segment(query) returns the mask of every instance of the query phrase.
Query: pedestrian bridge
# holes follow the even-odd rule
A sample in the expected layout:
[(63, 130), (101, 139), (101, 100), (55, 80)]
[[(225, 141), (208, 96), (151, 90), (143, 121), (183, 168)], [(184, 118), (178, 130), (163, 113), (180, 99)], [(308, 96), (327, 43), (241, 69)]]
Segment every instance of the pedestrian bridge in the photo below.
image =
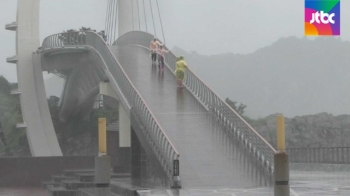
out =
[[(165, 57), (166, 67), (164, 72), (159, 72), (157, 68), (152, 67), (148, 47), (154, 36), (148, 33), (139, 31), (132, 31), (121, 36), (114, 44), (109, 46), (100, 36), (93, 32), (87, 32), (83, 34), (76, 32), (56, 34), (48, 37), (43, 41), (42, 48), (33, 55), (40, 57), (43, 70), (52, 71), (66, 75), (66, 82), (60, 105), (60, 120), (67, 120), (74, 115), (83, 119), (87, 118), (93, 102), (98, 93), (99, 83), (107, 80), (130, 119), (132, 128), (136, 134), (147, 154), (147, 158), (156, 162), (155, 167), (159, 168), (167, 181), (174, 186), (180, 179), (183, 187), (190, 188), (210, 187), (241, 188), (251, 188), (269, 185), (274, 170), (273, 155), (277, 151), (265, 140), (238, 114), (233, 110), (189, 68), (184, 81), (185, 89), (177, 89), (174, 72), (177, 58), (174, 53), (167, 53)], [(78, 66), (73, 72), (67, 73), (67, 68), (71, 66)]]

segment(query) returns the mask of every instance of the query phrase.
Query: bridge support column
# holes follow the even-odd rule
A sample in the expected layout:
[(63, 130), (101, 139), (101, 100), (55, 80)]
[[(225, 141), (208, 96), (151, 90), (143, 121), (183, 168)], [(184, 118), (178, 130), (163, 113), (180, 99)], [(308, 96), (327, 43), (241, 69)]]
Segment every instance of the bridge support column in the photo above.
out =
[(106, 95), (114, 98), (118, 100), (119, 102), (119, 155), (118, 153), (119, 160), (118, 162), (122, 164), (115, 168), (115, 172), (119, 173), (120, 172), (126, 172), (130, 171), (131, 159), (130, 161), (131, 151), (131, 126), (130, 119), (122, 104), (119, 100), (117, 95), (113, 90), (109, 83), (110, 82), (101, 82), (100, 85), (100, 94)]
[(274, 174), (275, 179), (274, 194), (276, 196), (290, 196), (289, 175), (289, 161), (287, 153), (285, 151), (285, 137), (284, 120), (284, 116), (280, 115), (278, 115), (276, 121), (277, 119), (277, 148), (278, 152), (274, 155), (274, 169), (275, 167)]
[(122, 105), (120, 101), (119, 103), (119, 142), (120, 158), (121, 158), (120, 162), (125, 165), (121, 165), (120, 170), (124, 171), (130, 171), (131, 169), (131, 126), (130, 119), (127, 114)]
[(17, 26), (16, 47), (18, 59), (17, 64), (18, 87), (20, 92), (20, 101), (24, 124), (27, 129), (27, 136), (32, 156), (63, 156), (57, 140), (56, 134), (54, 130), (48, 105), (42, 76), (41, 59), (39, 55), (33, 54), (38, 48), (40, 46), (39, 33), (39, 16), (40, 0), (18, 0), (17, 20), (18, 28)]
[[(106, 140), (107, 142), (106, 133), (106, 118), (100, 118), (98, 119), (99, 143), (99, 154), (100, 155), (95, 158), (95, 179), (96, 187), (99, 188), (107, 188), (109, 187), (110, 183), (110, 168), (111, 170), (110, 161), (110, 157), (106, 156), (107, 152), (107, 145)], [(108, 192), (108, 190), (103, 190)]]
[(118, 37), (128, 32), (135, 30), (139, 30), (139, 21), (137, 12), (138, 12), (137, 4), (137, 0), (118, 0), (118, 20), (119, 24), (118, 29)]
[(126, 147), (130, 148), (131, 146), (131, 127), (130, 120), (126, 112), (120, 102), (119, 103), (119, 136), (120, 140), (119, 141), (120, 147)]
[(279, 152), (275, 154), (274, 163), (275, 171), (274, 169), (275, 174), (274, 175), (275, 179), (274, 194), (276, 196), (290, 196), (289, 176), (289, 164), (288, 155), (284, 152)]

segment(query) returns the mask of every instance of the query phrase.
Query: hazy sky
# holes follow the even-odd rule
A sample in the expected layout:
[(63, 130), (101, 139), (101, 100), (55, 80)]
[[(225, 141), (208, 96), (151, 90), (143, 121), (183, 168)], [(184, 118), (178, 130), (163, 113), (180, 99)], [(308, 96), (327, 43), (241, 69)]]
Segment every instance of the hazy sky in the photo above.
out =
[[(304, 32), (303, 20), (304, 14), (304, 0), (248, 0), (244, 1), (240, 0), (159, 0), (164, 29), (167, 43), (170, 47), (176, 45), (188, 51), (196, 51), (202, 54), (235, 53), (250, 53), (261, 47), (267, 46), (281, 37), (295, 36), (302, 37)], [(61, 32), (67, 29), (73, 28), (77, 29), (82, 26), (87, 26), (99, 30), (104, 29), (107, 0), (41, 0), (41, 25), (40, 32), (41, 40), (52, 34)], [(0, 75), (3, 75), (11, 81), (17, 81), (17, 78), (14, 64), (6, 64), (5, 58), (15, 54), (15, 33), (4, 29), (5, 24), (16, 20), (16, 0), (0, 0), (0, 26), (2, 26), (0, 33)], [(345, 19), (350, 18), (350, 5), (350, 1), (343, 1), (341, 3), (341, 17), (342, 21), (341, 28), (342, 40), (350, 40), (350, 23)], [(157, 34), (162, 33), (158, 27)], [(159, 20), (156, 20), (157, 25), (159, 28)], [(138, 1), (142, 4), (142, 0)]]

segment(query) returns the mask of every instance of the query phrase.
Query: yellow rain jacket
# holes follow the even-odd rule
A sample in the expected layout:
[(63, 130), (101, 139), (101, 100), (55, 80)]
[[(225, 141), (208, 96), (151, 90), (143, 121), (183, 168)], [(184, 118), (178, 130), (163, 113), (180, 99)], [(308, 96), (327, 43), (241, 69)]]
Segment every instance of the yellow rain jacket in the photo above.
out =
[(187, 67), (188, 67), (186, 62), (185, 62), (183, 58), (180, 57), (176, 64), (175, 74), (177, 79), (183, 80), (185, 77), (185, 71)]
[(184, 72), (185, 72), (186, 68), (188, 67), (186, 62), (183, 60), (179, 60), (178, 62), (177, 60), (176, 66), (176, 70), (180, 70)]

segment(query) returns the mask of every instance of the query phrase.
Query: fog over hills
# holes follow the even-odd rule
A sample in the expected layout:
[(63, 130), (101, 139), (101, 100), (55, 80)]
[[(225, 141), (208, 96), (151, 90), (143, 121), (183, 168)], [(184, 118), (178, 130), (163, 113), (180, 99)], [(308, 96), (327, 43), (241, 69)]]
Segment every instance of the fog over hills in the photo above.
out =
[[(317, 38), (313, 40), (305, 38), (288, 37), (280, 39), (269, 46), (260, 49), (250, 54), (243, 55), (230, 53), (210, 56), (197, 54), (196, 52), (188, 52), (177, 47), (173, 49), (174, 53), (178, 55), (184, 55), (191, 69), (200, 77), (216, 92), (223, 98), (229, 97), (232, 100), (241, 102), (248, 106), (246, 109), (246, 115), (252, 118), (264, 117), (276, 113), (282, 113), (288, 117), (321, 113), (326, 112), (336, 115), (350, 113), (350, 42), (345, 42), (335, 38)], [(47, 95), (53, 95), (60, 96), (63, 85), (63, 80), (54, 76), (46, 80)]]
[(230, 53), (210, 56), (197, 54), (196, 52), (188, 52), (176, 47), (173, 50), (176, 55), (184, 55), (191, 69), (200, 77), (223, 98), (229, 97), (231, 100), (242, 102), (248, 106), (246, 110), (247, 116), (254, 118), (263, 117), (275, 113), (282, 113), (289, 117), (327, 112), (335, 115), (344, 114), (349, 114), (350, 104), (350, 42), (345, 42), (335, 38), (317, 38), (313, 40), (302, 38), (291, 37), (280, 39), (271, 45), (260, 49), (250, 54), (242, 55)]

